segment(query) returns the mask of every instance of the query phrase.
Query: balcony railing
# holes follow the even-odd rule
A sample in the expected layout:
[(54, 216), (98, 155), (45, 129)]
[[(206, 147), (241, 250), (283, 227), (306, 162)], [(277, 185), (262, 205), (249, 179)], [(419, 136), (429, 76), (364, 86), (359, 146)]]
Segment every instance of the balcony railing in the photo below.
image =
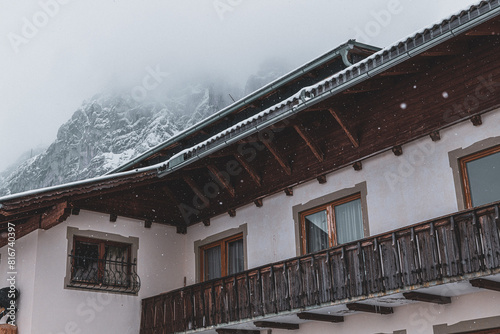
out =
[(229, 323), (242, 322), (258, 317), (331, 304), (337, 301), (389, 292), (412, 286), (413, 287), (469, 274), (486, 274), (500, 267), (499, 202), (494, 204), (424, 222), (312, 254), (290, 259), (253, 269), (234, 275), (197, 284), (142, 300), (141, 334), (158, 333), (172, 333), (212, 327)]

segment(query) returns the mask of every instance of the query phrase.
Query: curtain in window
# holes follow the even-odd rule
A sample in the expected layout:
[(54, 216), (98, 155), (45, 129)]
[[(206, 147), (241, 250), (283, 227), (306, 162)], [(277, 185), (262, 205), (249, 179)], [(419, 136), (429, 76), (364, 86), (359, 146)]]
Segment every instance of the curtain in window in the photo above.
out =
[(205, 280), (215, 279), (221, 277), (221, 246), (217, 246), (205, 250), (204, 255), (204, 262)]
[(468, 162), (466, 165), (471, 193), (472, 206), (477, 206), (494, 202), (500, 200), (500, 152), (482, 158)]
[(123, 247), (119, 247), (108, 245), (106, 245), (105, 256), (105, 261), (104, 284), (109, 285), (128, 285), (128, 280), (127, 282), (128, 274), (128, 249)]
[(327, 214), (326, 210), (324, 210), (319, 212), (305, 216), (305, 224), (307, 239), (307, 253), (318, 251), (329, 247), (328, 229)]
[(240, 272), (244, 270), (244, 261), (243, 244), (243, 240), (241, 239), (228, 243), (228, 275), (234, 274)]
[(361, 207), (361, 199), (357, 199), (352, 201), (342, 204), (335, 206), (335, 217), (337, 237), (337, 243), (340, 244), (345, 243), (363, 238), (364, 233), (363, 228), (363, 223)]

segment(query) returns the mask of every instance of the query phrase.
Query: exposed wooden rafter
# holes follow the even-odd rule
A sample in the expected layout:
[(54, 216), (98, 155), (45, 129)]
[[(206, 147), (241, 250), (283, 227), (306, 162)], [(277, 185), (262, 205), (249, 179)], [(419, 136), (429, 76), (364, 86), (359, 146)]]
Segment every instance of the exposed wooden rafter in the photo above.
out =
[(298, 123), (293, 126), (296, 132), (300, 135), (307, 145), (319, 162), (323, 162), (324, 158), (324, 154), (320, 148), (319, 147), (314, 141), (307, 133), (305, 127), (300, 123)]
[(392, 307), (388, 307), (373, 305), (358, 303), (351, 303), (346, 305), (349, 310), (364, 312), (380, 314), (384, 314), (384, 315), (393, 313), (393, 309)]
[(321, 321), (326, 322), (337, 323), (344, 322), (344, 318), (343, 316), (339, 316), (324, 314), (320, 314), (307, 312), (297, 313), (298, 318), (304, 320)]
[(491, 290), (500, 292), (500, 282), (486, 279), (479, 278), (477, 279), (473, 279), (469, 281), (472, 286), (474, 287)]
[(209, 200), (208, 199), (198, 187), (197, 185), (191, 177), (187, 175), (184, 175), (183, 178), (184, 181), (188, 184), (191, 189), (195, 194), (203, 203), (203, 204), (207, 206), (209, 204)]
[(235, 152), (234, 156), (240, 164), (247, 172), (258, 186), (261, 186), (261, 178), (255, 170), (246, 160), (241, 154)]
[(351, 126), (345, 119), (343, 115), (337, 111), (331, 108), (329, 110), (331, 114), (342, 128), (351, 142), (355, 148), (359, 148), (359, 141), (357, 136)]
[(115, 214), (110, 214), (110, 216), (109, 221), (113, 223), (117, 221), (118, 216)]
[(254, 324), (256, 327), (265, 328), (283, 329), (290, 330), (298, 330), (299, 328), (299, 324), (287, 323), (278, 322), (264, 321), (255, 321)]
[(440, 304), (450, 304), (451, 302), (451, 298), (449, 297), (430, 294), (412, 291), (410, 292), (403, 293), (403, 295), (406, 299), (410, 300)]
[(326, 174), (324, 174), (319, 176), (318, 175), (317, 179), (320, 184), (325, 184), (327, 181)]
[(168, 198), (169, 200), (177, 206), (179, 206), (180, 202), (173, 192), (172, 191), (167, 185), (162, 185), (161, 188), (163, 192)]
[(256, 206), (257, 207), (262, 207), (263, 205), (263, 199), (261, 198), (257, 199), (254, 201), (254, 203)]
[(260, 334), (260, 331), (258, 330), (252, 330), (234, 329), (218, 329), (215, 331), (219, 334)]
[(71, 214), (71, 208), (66, 201), (53, 206), (50, 210), (42, 214), (40, 220), (40, 228), (47, 230), (48, 229), (66, 220)]
[(217, 167), (212, 164), (210, 164), (206, 166), (209, 170), (211, 174), (220, 185), (225, 189), (226, 189), (229, 194), (234, 198), (236, 194), (234, 187), (231, 184), (229, 179), (224, 178), (223, 174), (219, 171)]
[(397, 145), (392, 148), (392, 152), (393, 152), (395, 156), (401, 156), (403, 154), (403, 150), (401, 145)]
[(274, 157), (275, 159), (283, 169), (287, 175), (291, 175), (292, 174), (292, 170), (290, 165), (270, 140), (263, 140), (262, 143), (264, 144)]

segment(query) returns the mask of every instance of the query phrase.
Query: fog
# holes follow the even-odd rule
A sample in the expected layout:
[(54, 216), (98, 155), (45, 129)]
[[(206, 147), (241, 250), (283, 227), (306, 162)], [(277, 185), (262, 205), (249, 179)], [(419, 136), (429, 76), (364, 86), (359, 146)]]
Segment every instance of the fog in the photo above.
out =
[(24, 0), (20, 1), (0, 0), (0, 171), (24, 152), (40, 145), (49, 145), (56, 137), (58, 127), (70, 118), (83, 101), (102, 91), (118, 89), (138, 94), (148, 75), (158, 78), (155, 84), (176, 84), (184, 78), (200, 75), (217, 77), (243, 86), (248, 76), (256, 72), (261, 63), (271, 57), (281, 59), (292, 69), (353, 38), (361, 42), (381, 47), (386, 46), (473, 3), (465, 0), (376, 0), (351, 1), (327, 0), (117, 0)]

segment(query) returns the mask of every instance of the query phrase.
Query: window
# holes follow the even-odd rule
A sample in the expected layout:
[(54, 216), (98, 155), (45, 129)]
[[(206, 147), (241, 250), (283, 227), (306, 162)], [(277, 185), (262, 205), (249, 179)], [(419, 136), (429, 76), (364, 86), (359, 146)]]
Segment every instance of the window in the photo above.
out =
[(132, 261), (132, 244), (83, 236), (74, 235), (72, 238), (71, 251), (69, 255), (70, 265), (69, 280), (66, 286), (85, 289), (113, 291), (131, 293), (137, 293), (140, 287), (140, 282), (136, 272), (136, 268), (135, 257)]
[(214, 279), (229, 275), (235, 274), (244, 270), (244, 255), (243, 234), (242, 233), (199, 247), (200, 257), (200, 267), (201, 277), (203, 281)]
[(364, 231), (363, 216), (361, 206), (361, 196), (359, 193), (329, 203), (300, 213), (300, 217), (302, 241), (302, 249), (303, 253), (309, 253), (332, 247), (336, 245), (341, 244), (360, 239), (364, 237)]
[(500, 200), (500, 145), (492, 148), (470, 155), (460, 159), (460, 164), (465, 201), (466, 207), (469, 208), (478, 206)]

